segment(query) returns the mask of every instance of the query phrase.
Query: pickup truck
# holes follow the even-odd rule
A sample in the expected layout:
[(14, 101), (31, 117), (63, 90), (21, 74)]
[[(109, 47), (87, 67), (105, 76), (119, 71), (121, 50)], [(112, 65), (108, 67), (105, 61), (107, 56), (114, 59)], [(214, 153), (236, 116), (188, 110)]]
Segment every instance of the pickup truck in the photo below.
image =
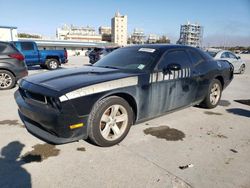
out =
[(53, 70), (58, 68), (60, 65), (68, 62), (67, 55), (67, 51), (65, 50), (38, 50), (37, 44), (35, 42), (31, 41), (14, 41), (13, 43), (17, 48), (25, 57), (25, 61), (27, 66), (41, 65), (39, 66), (43, 68), (48, 68), (49, 70)]

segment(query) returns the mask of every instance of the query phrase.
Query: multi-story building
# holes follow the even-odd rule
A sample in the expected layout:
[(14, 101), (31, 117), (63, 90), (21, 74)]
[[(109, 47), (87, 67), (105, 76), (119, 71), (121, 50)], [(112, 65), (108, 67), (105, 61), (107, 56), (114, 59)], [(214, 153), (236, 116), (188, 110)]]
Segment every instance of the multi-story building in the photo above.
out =
[(194, 24), (192, 24), (188, 22), (187, 24), (181, 25), (180, 32), (180, 37), (178, 41), (176, 42), (179, 44), (187, 45), (196, 47), (200, 47), (202, 46), (203, 32), (203, 27), (196, 23)]
[(99, 34), (101, 35), (106, 34), (108, 34), (106, 35), (111, 34), (111, 27), (105, 26), (100, 26), (99, 29)]
[(129, 39), (129, 43), (136, 44), (144, 44), (145, 42), (146, 35), (145, 37), (144, 32), (142, 29), (135, 28), (132, 34)]
[(57, 34), (57, 39), (62, 40), (74, 40), (88, 42), (98, 42), (102, 41), (102, 39), (101, 35), (96, 34), (95, 29), (92, 27), (86, 26), (88, 27), (79, 27), (71, 25), (70, 26), (65, 24), (65, 25), (60, 28), (57, 28), (57, 31), (56, 36)]
[(159, 39), (159, 36), (155, 34), (149, 34), (148, 39), (147, 43), (148, 42), (150, 44), (157, 43)]
[(111, 27), (104, 26), (100, 26), (99, 29), (99, 33), (102, 37), (102, 41), (112, 42), (111, 41), (111, 35), (112, 37), (111, 32)]
[(118, 11), (115, 15), (115, 17), (113, 17), (111, 21), (112, 35), (112, 42), (116, 43), (118, 45), (123, 46), (127, 45), (127, 17), (126, 15), (122, 16)]

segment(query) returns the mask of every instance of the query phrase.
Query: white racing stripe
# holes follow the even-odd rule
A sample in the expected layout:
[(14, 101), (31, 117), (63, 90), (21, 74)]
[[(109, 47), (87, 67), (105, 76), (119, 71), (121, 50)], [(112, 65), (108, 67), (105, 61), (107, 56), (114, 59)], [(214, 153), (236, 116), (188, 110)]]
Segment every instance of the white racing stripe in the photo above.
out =
[(137, 85), (138, 83), (138, 77), (136, 76), (137, 77), (132, 77), (119, 79), (105, 82), (100, 83), (85, 87), (84, 87), (68, 93), (64, 95), (59, 98), (61, 102), (72, 99), (93, 94), (111, 90), (116, 89), (132, 86)]
[(161, 81), (177, 79), (191, 77), (191, 69), (189, 68), (186, 68), (182, 69), (178, 71), (171, 71), (171, 74), (168, 74), (170, 73), (164, 75), (162, 72), (154, 73), (150, 75), (150, 83), (161, 82)]

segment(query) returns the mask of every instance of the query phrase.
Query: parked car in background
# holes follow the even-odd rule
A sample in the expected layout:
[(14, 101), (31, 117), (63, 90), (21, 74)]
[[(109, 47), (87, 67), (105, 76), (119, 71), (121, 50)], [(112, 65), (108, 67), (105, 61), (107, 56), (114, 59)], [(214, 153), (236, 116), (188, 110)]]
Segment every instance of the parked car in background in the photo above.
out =
[(26, 65), (29, 66), (39, 65), (43, 68), (48, 68), (49, 70), (53, 70), (58, 68), (60, 65), (68, 62), (67, 55), (67, 51), (65, 50), (38, 50), (37, 44), (35, 42), (29, 41), (14, 41), (13, 43), (17, 48), (20, 51), (24, 54), (25, 58)]
[(24, 57), (16, 48), (13, 44), (6, 42), (0, 42), (0, 90), (8, 89), (13, 88), (18, 80), (23, 77), (28, 75), (27, 67), (24, 61)]
[(222, 92), (229, 84), (233, 78), (233, 68), (231, 64), (226, 61), (219, 62), (199, 49), (191, 47), (178, 45), (136, 45), (117, 49), (93, 65), (75, 69), (66, 69), (29, 76), (20, 82), (19, 87), (15, 94), (15, 99), (19, 107), (19, 114), (29, 132), (38, 137), (48, 142), (59, 144), (77, 140), (90, 138), (95, 144), (102, 146), (111, 146), (117, 144), (125, 138), (132, 124), (146, 120), (182, 108), (199, 104), (206, 108), (213, 108), (217, 106), (220, 100)]
[(85, 53), (85, 56), (89, 56), (90, 52), (94, 49), (89, 48), (88, 49)]
[(235, 55), (233, 52), (225, 50), (209, 50), (207, 51), (214, 59), (219, 60), (226, 60), (231, 63), (234, 67), (234, 73), (238, 73), (243, 74), (245, 71), (246, 67), (246, 63), (243, 61), (242, 61), (240, 57)]
[(94, 48), (89, 54), (89, 63), (93, 64), (108, 54), (115, 50), (119, 48), (120, 47), (104, 47), (102, 48)]

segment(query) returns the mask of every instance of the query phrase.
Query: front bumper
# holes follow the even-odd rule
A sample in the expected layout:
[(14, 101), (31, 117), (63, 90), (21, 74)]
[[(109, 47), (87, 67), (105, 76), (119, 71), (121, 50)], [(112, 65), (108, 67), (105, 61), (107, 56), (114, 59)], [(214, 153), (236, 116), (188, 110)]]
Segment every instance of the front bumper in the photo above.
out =
[[(71, 142), (78, 140), (87, 138), (87, 124), (88, 116), (78, 116), (74, 111), (73, 107), (69, 104), (63, 104), (61, 111), (54, 109), (46, 104), (40, 104), (35, 101), (31, 99), (24, 98), (18, 89), (15, 93), (15, 99), (18, 105), (19, 109), (19, 115), (23, 122), (27, 130), (32, 134), (42, 140), (49, 143), (57, 144), (61, 144)], [(83, 123), (82, 127), (74, 129), (70, 129), (70, 125), (78, 124), (76, 123)]]

